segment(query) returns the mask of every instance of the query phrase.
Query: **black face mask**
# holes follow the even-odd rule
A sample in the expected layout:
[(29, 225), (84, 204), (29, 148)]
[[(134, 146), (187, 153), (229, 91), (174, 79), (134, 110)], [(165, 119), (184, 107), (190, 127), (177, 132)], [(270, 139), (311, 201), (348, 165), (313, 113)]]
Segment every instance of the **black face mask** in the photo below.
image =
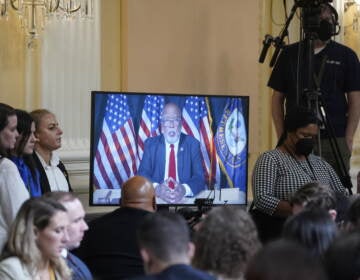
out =
[(319, 39), (324, 42), (328, 41), (331, 37), (332, 35), (336, 35), (334, 33), (334, 28), (333, 24), (326, 20), (321, 20), (320, 23), (320, 25), (317, 32), (318, 36)]
[(311, 138), (303, 138), (299, 140), (298, 140), (295, 146), (295, 152), (297, 155), (301, 155), (308, 156), (312, 151), (314, 147), (315, 143), (313, 139)]

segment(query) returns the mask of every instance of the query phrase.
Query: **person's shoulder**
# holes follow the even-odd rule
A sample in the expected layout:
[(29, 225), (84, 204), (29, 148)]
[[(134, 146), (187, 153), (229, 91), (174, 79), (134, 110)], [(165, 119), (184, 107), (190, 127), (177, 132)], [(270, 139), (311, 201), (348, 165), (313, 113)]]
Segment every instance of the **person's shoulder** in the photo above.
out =
[(127, 279), (130, 280), (152, 280), (161, 279), (156, 276), (158, 275), (143, 275), (141, 276), (137, 276), (129, 278)]
[(256, 163), (257, 166), (262, 166), (266, 165), (267, 166), (271, 165), (272, 167), (275, 163), (276, 167), (278, 163), (281, 162), (285, 155), (278, 149), (272, 149), (274, 150), (269, 150), (264, 152), (257, 158)]
[(145, 140), (145, 144), (147, 144), (152, 143), (150, 144), (159, 143), (161, 142), (163, 137), (162, 135), (157, 135), (159, 136), (149, 137)]
[(312, 162), (314, 162), (322, 164), (329, 164), (326, 161), (319, 156), (315, 154), (311, 153), (308, 157), (308, 159)]
[(282, 152), (278, 149), (271, 149), (273, 150), (269, 150), (262, 153), (259, 157), (260, 158), (273, 158), (273, 159), (282, 157), (283, 156)]
[(4, 274), (7, 274), (11, 276), (15, 276), (21, 274), (21, 271), (26, 271), (26, 269), (25, 267), (19, 258), (12, 256), (14, 257), (9, 257), (5, 259), (0, 262), (0, 276)]
[[(91, 272), (90, 271), (86, 264), (78, 257), (76, 255), (69, 252), (68, 253), (67, 264), (69, 267), (69, 268), (73, 270), (74, 274), (80, 274), (78, 275), (73, 275), (73, 279), (82, 279), (82, 278), (81, 274), (85, 276), (85, 278), (91, 280), (92, 278)], [(71, 261), (70, 262), (69, 257), (71, 257)], [(76, 271), (75, 269), (72, 269), (76, 267)]]
[(129, 218), (135, 222), (140, 218), (146, 215), (151, 212), (144, 210), (135, 208), (127, 207), (119, 207), (113, 211), (105, 214), (97, 218), (96, 218), (89, 223), (90, 228), (88, 232), (92, 232), (95, 229), (99, 229), (101, 230), (104, 225), (107, 224), (116, 222), (116, 220), (120, 220), (124, 219), (128, 220)]
[(327, 46), (328, 46), (328, 48), (335, 51), (340, 52), (347, 54), (356, 55), (356, 52), (354, 50), (347, 46), (342, 44), (335, 41), (330, 41)]
[(1, 171), (6, 172), (7, 172), (12, 169), (17, 169), (17, 167), (15, 163), (11, 160), (5, 157), (4, 157), (0, 159), (0, 165)]
[[(12, 180), (16, 181), (20, 176), (18, 168), (14, 162), (7, 158), (2, 158), (0, 164), (0, 177), (3, 178), (8, 178), (6, 180), (10, 179), (12, 181)], [(9, 178), (13, 178), (11, 179)]]
[(295, 42), (284, 46), (284, 49), (292, 50), (293, 49), (298, 49), (299, 47), (300, 42), (298, 41), (299, 42)]
[(19, 258), (18, 257), (12, 256), (13, 257), (9, 257), (4, 259), (0, 262), (0, 267), (8, 266), (12, 266), (17, 267), (15, 266), (21, 267), (22, 265), (22, 264)]
[(166, 279), (171, 278), (167, 276), (174, 276), (173, 280), (174, 279), (184, 279), (205, 280), (209, 280), (216, 279), (215, 277), (209, 274), (208, 273), (195, 268), (189, 265), (181, 264), (176, 264), (178, 265), (173, 265), (168, 268), (161, 273), (159, 275), (159, 279)]
[(319, 156), (314, 154), (310, 154), (308, 158), (312, 164), (313, 163), (316, 164), (318, 166), (322, 166), (322, 168), (329, 169), (333, 169), (329, 163), (324, 159)]
[(180, 141), (184, 143), (196, 143), (196, 144), (200, 143), (196, 138), (190, 135), (183, 133), (181, 133), (180, 136)]
[(292, 43), (284, 46), (282, 52), (282, 54), (293, 54), (291, 53), (295, 52), (297, 53), (299, 46), (300, 42), (294, 42), (296, 43)]

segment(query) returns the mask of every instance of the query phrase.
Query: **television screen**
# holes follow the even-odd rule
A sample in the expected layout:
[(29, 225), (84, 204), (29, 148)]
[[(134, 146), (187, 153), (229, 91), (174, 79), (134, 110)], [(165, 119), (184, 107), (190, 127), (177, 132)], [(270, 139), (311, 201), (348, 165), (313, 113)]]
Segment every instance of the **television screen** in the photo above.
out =
[(121, 186), (127, 179), (135, 175), (141, 175), (152, 181), (155, 188), (157, 203), (165, 205), (193, 205), (201, 199), (209, 199), (214, 204), (234, 204), (247, 205), (248, 127), (249, 98), (245, 96), (206, 95), (194, 94), (190, 95), (150, 93), (104, 92), (93, 91), (92, 95), (91, 116), (90, 190), (90, 205), (118, 205), (121, 194)]

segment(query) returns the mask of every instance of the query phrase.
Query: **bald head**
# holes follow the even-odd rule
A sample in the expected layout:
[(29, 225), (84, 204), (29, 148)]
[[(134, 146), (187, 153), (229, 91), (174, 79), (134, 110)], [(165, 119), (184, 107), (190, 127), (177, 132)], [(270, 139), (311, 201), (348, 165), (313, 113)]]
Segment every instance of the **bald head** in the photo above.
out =
[(121, 207), (127, 207), (138, 208), (149, 211), (154, 212), (156, 208), (155, 195), (154, 187), (150, 181), (145, 178), (141, 176), (134, 176), (128, 180), (122, 185), (121, 194)]

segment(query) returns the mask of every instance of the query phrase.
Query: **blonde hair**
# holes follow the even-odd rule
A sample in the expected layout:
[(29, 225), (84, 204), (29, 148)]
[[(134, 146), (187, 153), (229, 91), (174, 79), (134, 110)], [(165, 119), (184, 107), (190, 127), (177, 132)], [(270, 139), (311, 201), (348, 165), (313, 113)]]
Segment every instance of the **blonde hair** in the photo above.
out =
[(33, 111), (29, 113), (33, 119), (35, 123), (35, 129), (38, 130), (39, 126), (41, 121), (44, 116), (49, 114), (54, 115), (52, 112), (46, 109), (38, 109)]
[[(10, 229), (8, 241), (6, 245), (1, 259), (13, 256), (18, 257), (22, 263), (26, 266), (32, 276), (35, 276), (43, 259), (42, 253), (36, 243), (35, 230), (44, 230), (50, 223), (51, 218), (58, 212), (61, 211), (66, 212), (64, 206), (54, 200), (47, 198), (39, 197), (37, 198), (31, 198), (24, 202), (19, 211)], [(61, 277), (61, 279), (71, 279), (71, 273), (63, 257), (50, 259), (50, 265)]]

